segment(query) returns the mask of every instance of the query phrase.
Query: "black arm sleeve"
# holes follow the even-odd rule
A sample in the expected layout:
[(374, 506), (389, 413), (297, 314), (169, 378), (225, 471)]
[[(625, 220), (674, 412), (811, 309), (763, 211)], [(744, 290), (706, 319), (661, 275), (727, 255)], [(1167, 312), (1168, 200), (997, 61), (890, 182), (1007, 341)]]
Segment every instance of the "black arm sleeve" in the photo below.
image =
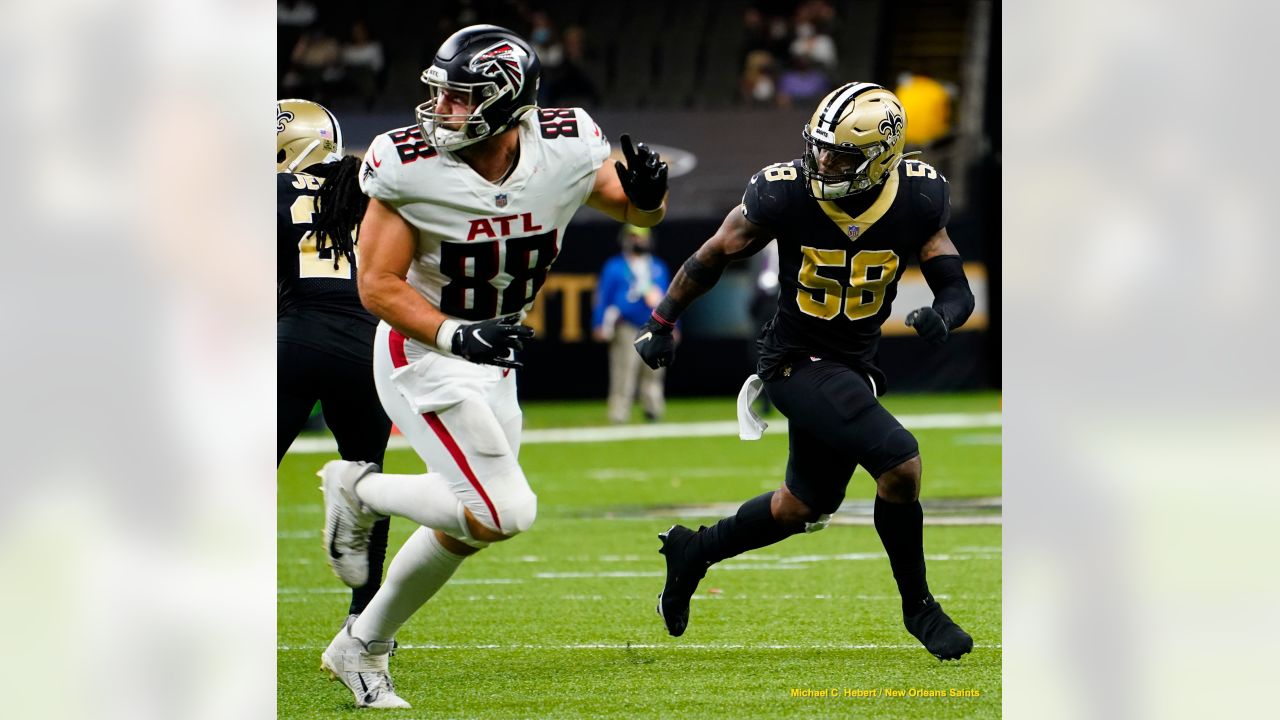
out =
[(975, 300), (963, 270), (963, 263), (959, 255), (942, 255), (929, 259), (921, 264), (921, 270), (927, 283), (935, 297), (932, 307), (943, 319), (949, 331), (959, 327), (969, 318), (975, 307)]
[[(693, 283), (696, 297), (701, 295), (717, 283), (724, 269), (712, 267), (702, 263), (695, 254), (690, 256), (683, 264), (681, 268), (684, 278)], [(676, 299), (669, 288), (659, 305), (654, 311), (653, 315), (658, 322), (665, 327), (671, 327), (686, 308), (688, 303)]]

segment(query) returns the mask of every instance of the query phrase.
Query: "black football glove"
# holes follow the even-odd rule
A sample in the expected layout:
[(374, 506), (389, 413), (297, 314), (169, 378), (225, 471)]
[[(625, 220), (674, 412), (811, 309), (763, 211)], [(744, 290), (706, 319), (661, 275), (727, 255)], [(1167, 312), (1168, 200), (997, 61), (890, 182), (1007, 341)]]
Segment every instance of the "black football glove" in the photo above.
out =
[(533, 328), (520, 324), (520, 314), (513, 314), (504, 317), (463, 325), (456, 330), (451, 341), (451, 349), (454, 354), (473, 362), (511, 368), (519, 368), (523, 366), (516, 358), (516, 352), (523, 349), (523, 340), (534, 336)]
[(668, 164), (661, 160), (660, 155), (642, 142), (633, 147), (630, 135), (623, 133), (621, 137), (622, 149), (627, 165), (615, 160), (615, 167), (625, 193), (635, 208), (645, 212), (651, 212), (660, 208), (667, 191)]
[(945, 343), (949, 336), (949, 331), (943, 318), (931, 307), (926, 306), (910, 312), (906, 317), (905, 324), (915, 329), (918, 335), (933, 344), (938, 345)]
[(651, 317), (641, 329), (634, 343), (636, 350), (646, 364), (654, 369), (671, 365), (675, 352), (675, 341), (672, 335), (672, 326), (663, 325)]

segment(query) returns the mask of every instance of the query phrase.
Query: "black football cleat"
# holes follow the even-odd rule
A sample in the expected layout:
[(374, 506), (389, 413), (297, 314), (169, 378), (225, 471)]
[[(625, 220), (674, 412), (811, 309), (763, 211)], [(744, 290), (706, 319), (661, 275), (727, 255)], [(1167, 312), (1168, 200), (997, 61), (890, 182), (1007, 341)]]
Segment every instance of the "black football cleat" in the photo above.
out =
[(973, 647), (973, 638), (957, 625), (942, 609), (939, 604), (930, 595), (924, 604), (924, 609), (909, 617), (904, 616), (904, 623), (909, 632), (923, 644), (927, 650), (940, 660), (954, 660), (970, 652)]
[(686, 553), (690, 540), (697, 534), (686, 527), (677, 524), (658, 536), (662, 543), (659, 552), (665, 556), (667, 572), (664, 588), (658, 597), (657, 612), (663, 620), (667, 630), (671, 636), (678, 637), (684, 633), (688, 625), (690, 601), (709, 565), (703, 562), (689, 560)]

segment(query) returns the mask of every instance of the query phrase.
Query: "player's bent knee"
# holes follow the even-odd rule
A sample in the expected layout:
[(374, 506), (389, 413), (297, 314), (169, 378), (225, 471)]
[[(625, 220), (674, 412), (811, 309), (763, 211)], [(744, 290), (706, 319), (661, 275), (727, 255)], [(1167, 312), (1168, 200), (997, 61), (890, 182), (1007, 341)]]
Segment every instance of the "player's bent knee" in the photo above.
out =
[(506, 503), (503, 516), (503, 529), (508, 537), (529, 530), (536, 519), (537, 509), (537, 496), (530, 492), (528, 496), (517, 501)]
[(921, 466), (918, 455), (890, 469), (876, 478), (879, 495), (892, 502), (912, 502), (918, 498), (920, 488)]
[(474, 539), (463, 540), (449, 535), (436, 529), (435, 534), (436, 539), (444, 549), (458, 556), (465, 557), (472, 555), (476, 553), (488, 544)]
[(812, 508), (802, 500), (791, 493), (785, 486), (775, 493), (775, 498), (771, 505), (771, 510), (776, 520), (788, 526), (799, 526), (817, 522), (823, 514)]
[(494, 511), (497, 518), (496, 527), (481, 521), (468, 511), (467, 516), (469, 530), (475, 539), (487, 542), (498, 542), (506, 540), (531, 528), (537, 513), (537, 496), (530, 492), (517, 498), (505, 499), (495, 499)]
[(468, 535), (465, 541), (472, 541), (481, 545), (504, 540), (508, 538), (498, 530), (492, 528), (477, 518), (470, 510), (465, 510), (465, 516)]

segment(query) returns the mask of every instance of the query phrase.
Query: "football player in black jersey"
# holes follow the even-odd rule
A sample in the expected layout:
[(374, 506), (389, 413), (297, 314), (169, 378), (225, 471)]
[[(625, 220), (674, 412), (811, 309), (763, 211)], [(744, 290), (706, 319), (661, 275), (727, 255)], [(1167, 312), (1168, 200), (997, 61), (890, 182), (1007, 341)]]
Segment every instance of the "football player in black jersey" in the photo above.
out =
[[(341, 128), (332, 113), (317, 103), (297, 99), (277, 102), (277, 269), (278, 281), (277, 360), (278, 364), (277, 437), (278, 465), (319, 401), (343, 459), (382, 464), (391, 426), (375, 390), (372, 371), (372, 346), (377, 320), (362, 305), (357, 292), (353, 235), (368, 202), (358, 186), (359, 158), (343, 155)], [(349, 613), (360, 614), (378, 589), (385, 555), (389, 520), (384, 518), (375, 525), (369, 547), (369, 583), (353, 590)]]
[(894, 94), (873, 83), (848, 83), (825, 96), (803, 131), (806, 147), (803, 159), (770, 165), (751, 178), (741, 205), (730, 212), (717, 232), (683, 266), (636, 341), (636, 349), (651, 367), (669, 365), (675, 355), (671, 329), (684, 308), (714, 285), (729, 262), (753, 255), (775, 238), (778, 244), (780, 293), (778, 314), (761, 330), (758, 374), (770, 399), (789, 419), (789, 460), (783, 486), (744, 503), (736, 513), (696, 532), (678, 524), (660, 536), (668, 574), (657, 608), (671, 636), (681, 635), (687, 626), (690, 599), (709, 565), (802, 532), (821, 529), (840, 505), (855, 467), (861, 464), (877, 482), (873, 523), (886, 549), (901, 597), (905, 628), (939, 659), (955, 659), (972, 650), (973, 639), (944, 613), (926, 584), (922, 536), (921, 463), (916, 440), (876, 399), (885, 389), (885, 376), (874, 364), (880, 329), (888, 316), (907, 257), (916, 255), (936, 301), (909, 313), (905, 322), (929, 343), (941, 343), (968, 318), (975, 304), (959, 256), (945, 229), (949, 216), (948, 183), (931, 165), (903, 158), (906, 116)]

